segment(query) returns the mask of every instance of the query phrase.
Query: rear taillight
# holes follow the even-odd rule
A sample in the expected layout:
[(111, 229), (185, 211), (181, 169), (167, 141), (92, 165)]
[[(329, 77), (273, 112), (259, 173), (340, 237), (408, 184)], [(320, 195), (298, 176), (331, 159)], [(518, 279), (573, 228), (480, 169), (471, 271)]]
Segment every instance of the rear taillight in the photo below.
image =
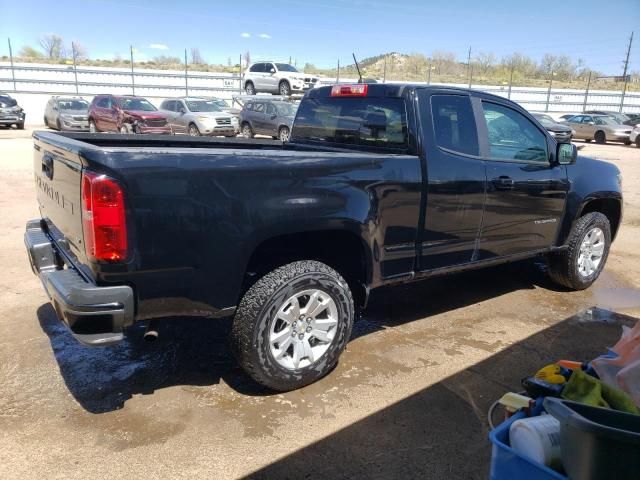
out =
[(84, 171), (82, 175), (82, 210), (83, 232), (86, 253), (89, 258), (100, 261), (115, 262), (123, 261), (127, 256), (128, 247), (124, 197), (122, 188), (116, 181), (106, 176)]
[(331, 90), (331, 97), (340, 96), (350, 96), (352, 97), (357, 96), (366, 96), (368, 91), (368, 84), (355, 84), (353, 85), (334, 85)]

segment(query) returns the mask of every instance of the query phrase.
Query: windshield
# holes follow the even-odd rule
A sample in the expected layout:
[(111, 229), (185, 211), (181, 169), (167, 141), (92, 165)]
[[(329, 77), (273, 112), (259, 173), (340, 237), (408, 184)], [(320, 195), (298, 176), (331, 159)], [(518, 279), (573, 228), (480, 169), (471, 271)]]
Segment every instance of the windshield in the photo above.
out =
[(594, 117), (594, 123), (597, 125), (604, 125), (615, 126), (619, 124), (612, 116), (604, 116), (600, 117)]
[(279, 115), (284, 116), (291, 116), (295, 115), (296, 109), (293, 104), (284, 103), (280, 104), (279, 104), (275, 105), (277, 111)]
[(280, 63), (279, 63), (274, 64), (276, 65), (278, 71), (297, 72), (299, 71), (293, 66), (288, 64)]
[(147, 100), (143, 98), (120, 98), (119, 103), (122, 109), (126, 110), (149, 111), (154, 111), (158, 110)]
[(548, 126), (554, 125), (556, 123), (550, 116), (546, 115), (534, 115), (537, 120), (543, 125)]
[(220, 112), (221, 110), (214, 100), (191, 100), (186, 102), (188, 109), (192, 112)]
[(0, 103), (4, 106), (11, 107), (17, 105), (17, 104), (16, 100), (9, 96), (4, 95), (0, 95)]
[(88, 102), (81, 100), (62, 100), (64, 101), (59, 101), (57, 105), (60, 110), (87, 110), (89, 106)]
[(225, 109), (229, 108), (229, 106), (224, 100), (220, 99), (213, 99), (215, 100), (210, 100), (221, 109)]

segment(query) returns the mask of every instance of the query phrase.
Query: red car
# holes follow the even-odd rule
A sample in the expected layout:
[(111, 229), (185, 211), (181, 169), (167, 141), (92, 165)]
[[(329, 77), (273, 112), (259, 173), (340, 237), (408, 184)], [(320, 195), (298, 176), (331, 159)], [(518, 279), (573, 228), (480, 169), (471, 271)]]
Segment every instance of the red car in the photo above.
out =
[(117, 96), (108, 94), (95, 96), (89, 108), (88, 115), (90, 132), (113, 132), (127, 134), (173, 134), (165, 115), (157, 111), (156, 107), (144, 98), (133, 96)]

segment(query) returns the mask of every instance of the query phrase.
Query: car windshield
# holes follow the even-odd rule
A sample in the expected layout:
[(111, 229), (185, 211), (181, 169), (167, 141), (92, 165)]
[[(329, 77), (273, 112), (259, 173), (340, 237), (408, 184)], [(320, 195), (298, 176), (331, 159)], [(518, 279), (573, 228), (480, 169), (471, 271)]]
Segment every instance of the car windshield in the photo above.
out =
[(221, 109), (225, 109), (229, 108), (229, 106), (224, 100), (220, 99), (213, 99), (215, 100), (210, 100)]
[(149, 111), (156, 111), (156, 107), (147, 100), (143, 98), (122, 98), (118, 100), (122, 109), (126, 110)]
[(600, 117), (596, 117), (594, 118), (596, 126), (597, 125), (604, 125), (615, 126), (620, 124), (614, 117), (610, 116), (604, 116)]
[(537, 120), (543, 125), (546, 126), (550, 126), (555, 124), (556, 123), (550, 116), (546, 115), (534, 115)]
[(280, 63), (279, 63), (274, 64), (276, 65), (278, 71), (297, 72), (299, 71), (293, 66), (288, 64)]
[(57, 105), (60, 110), (87, 110), (89, 106), (88, 102), (81, 100), (62, 100), (64, 101), (59, 101)]
[(281, 103), (283, 104), (279, 104), (275, 105), (277, 111), (279, 115), (284, 116), (290, 116), (295, 115), (296, 110), (297, 110), (295, 106), (291, 104), (287, 103)]
[(626, 114), (617, 113), (611, 112), (613, 113), (608, 113), (607, 116), (613, 118), (616, 122), (617, 123), (622, 124), (630, 119), (629, 118)]
[(16, 100), (9, 96), (4, 95), (0, 95), (0, 104), (5, 105), (3, 106), (11, 107), (17, 105), (17, 104)]
[(214, 100), (190, 100), (186, 102), (188, 109), (192, 112), (220, 112), (221, 110)]

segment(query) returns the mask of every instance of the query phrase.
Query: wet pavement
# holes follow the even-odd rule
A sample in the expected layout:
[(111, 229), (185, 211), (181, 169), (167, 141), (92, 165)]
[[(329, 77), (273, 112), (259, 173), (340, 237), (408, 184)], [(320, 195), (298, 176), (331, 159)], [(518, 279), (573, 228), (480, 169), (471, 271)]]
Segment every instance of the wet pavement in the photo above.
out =
[[(490, 459), (486, 413), (491, 403), (507, 390), (519, 390), (520, 379), (556, 358), (589, 359), (602, 352), (619, 338), (621, 327), (640, 316), (640, 202), (625, 205), (625, 223), (600, 280), (586, 292), (566, 292), (547, 281), (542, 263), (526, 262), (436, 279), (424, 283), (375, 291), (368, 311), (357, 323), (347, 349), (335, 371), (318, 383), (286, 395), (269, 393), (246, 377), (230, 356), (226, 340), (231, 321), (176, 318), (159, 322), (160, 340), (151, 344), (142, 341), (142, 327), (135, 327), (125, 342), (111, 348), (87, 348), (78, 344), (58, 322), (37, 279), (30, 272), (21, 239), (25, 221), (37, 215), (31, 171), (31, 144), (29, 138), (0, 139), (0, 155), (4, 163), (0, 179), (0, 260), (4, 266), (0, 279), (0, 300), (4, 317), (0, 322), (0, 478), (276, 478), (486, 478)], [(632, 178), (640, 176), (640, 150), (615, 148), (616, 163)], [(635, 194), (633, 182), (624, 186)]]

